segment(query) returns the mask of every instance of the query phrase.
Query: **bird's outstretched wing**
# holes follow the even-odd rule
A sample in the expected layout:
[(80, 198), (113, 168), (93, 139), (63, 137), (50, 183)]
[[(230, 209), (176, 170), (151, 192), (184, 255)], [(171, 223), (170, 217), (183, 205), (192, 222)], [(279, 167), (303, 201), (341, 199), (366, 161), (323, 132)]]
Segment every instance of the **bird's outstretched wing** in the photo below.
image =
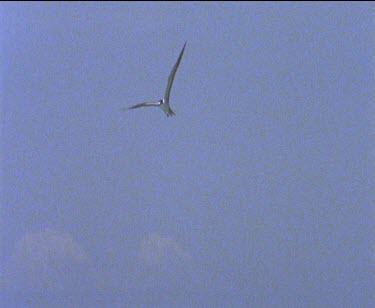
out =
[(164, 97), (166, 103), (169, 104), (169, 100), (171, 89), (174, 79), (175, 75), (180, 63), (185, 49), (186, 43), (186, 41), (181, 52), (169, 76), (168, 81), (168, 82)]
[(157, 103), (149, 103), (145, 102), (145, 103), (136, 104), (136, 105), (129, 107), (123, 108), (120, 110), (127, 110), (139, 108), (144, 107), (149, 107), (158, 106), (161, 104)]

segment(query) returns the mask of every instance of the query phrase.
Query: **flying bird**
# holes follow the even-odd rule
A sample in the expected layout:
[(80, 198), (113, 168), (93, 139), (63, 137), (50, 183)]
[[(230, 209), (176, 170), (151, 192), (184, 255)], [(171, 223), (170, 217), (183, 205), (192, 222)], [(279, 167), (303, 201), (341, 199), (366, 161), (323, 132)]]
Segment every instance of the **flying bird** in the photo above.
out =
[(175, 64), (169, 76), (168, 81), (168, 82), (164, 96), (164, 98), (159, 100), (156, 102), (146, 102), (135, 105), (127, 108), (123, 108), (123, 110), (127, 110), (134, 109), (142, 107), (160, 107), (164, 112), (167, 116), (167, 117), (175, 115), (175, 114), (170, 107), (169, 101), (170, 97), (170, 94), (175, 75), (176, 73), (182, 58), (185, 49), (186, 43), (186, 41)]

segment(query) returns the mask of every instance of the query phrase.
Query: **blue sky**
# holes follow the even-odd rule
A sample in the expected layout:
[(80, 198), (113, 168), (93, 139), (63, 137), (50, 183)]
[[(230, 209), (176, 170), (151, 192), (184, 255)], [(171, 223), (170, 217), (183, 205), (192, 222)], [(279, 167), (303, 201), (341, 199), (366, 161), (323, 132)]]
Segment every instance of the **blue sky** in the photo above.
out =
[[(1, 3), (2, 141), (2, 292), (10, 306), (21, 307), (26, 302), (32, 306), (148, 306), (232, 306), (241, 307), (300, 306), (329, 307), (356, 306), (368, 307), (374, 304), (374, 28), (374, 5), (368, 2), (314, 3), (187, 2), (179, 3), (61, 2), (45, 3)], [(171, 93), (171, 106), (176, 115), (168, 119), (159, 108), (144, 108), (122, 112), (121, 108), (162, 98), (169, 74), (186, 40), (187, 44)]]

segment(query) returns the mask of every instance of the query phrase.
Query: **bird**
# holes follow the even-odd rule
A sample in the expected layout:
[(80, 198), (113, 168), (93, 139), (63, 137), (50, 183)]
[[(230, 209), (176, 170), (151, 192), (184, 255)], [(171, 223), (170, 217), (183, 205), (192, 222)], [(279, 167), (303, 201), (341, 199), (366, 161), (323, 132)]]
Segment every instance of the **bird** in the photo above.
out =
[(186, 41), (176, 62), (171, 71), (168, 80), (167, 86), (165, 91), (164, 98), (161, 99), (155, 102), (146, 102), (138, 104), (135, 105), (130, 107), (124, 108), (121, 110), (129, 110), (144, 107), (160, 107), (164, 112), (167, 116), (167, 117), (175, 115), (175, 114), (171, 108), (169, 103), (170, 99), (170, 94), (175, 75), (180, 64), (186, 45)]

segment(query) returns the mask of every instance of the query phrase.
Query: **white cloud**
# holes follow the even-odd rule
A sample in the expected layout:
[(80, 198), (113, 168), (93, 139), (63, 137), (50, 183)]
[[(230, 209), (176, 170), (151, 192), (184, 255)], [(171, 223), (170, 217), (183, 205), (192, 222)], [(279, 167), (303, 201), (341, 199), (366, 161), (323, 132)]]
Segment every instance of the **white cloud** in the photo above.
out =
[(176, 263), (182, 266), (190, 262), (190, 257), (188, 253), (177, 243), (177, 241), (170, 236), (167, 235), (163, 236), (159, 234), (155, 233), (151, 233), (142, 240), (140, 244), (139, 250), (139, 254), (142, 261), (148, 266), (161, 265), (173, 263)]
[(16, 245), (6, 272), (6, 282), (10, 285), (16, 288), (22, 288), (27, 290), (36, 291), (47, 290), (57, 292), (75, 289), (80, 290), (92, 284), (93, 273), (90, 264), (88, 256), (84, 249), (78, 245), (70, 235), (61, 233), (51, 229), (46, 229), (45, 231), (26, 234)]

